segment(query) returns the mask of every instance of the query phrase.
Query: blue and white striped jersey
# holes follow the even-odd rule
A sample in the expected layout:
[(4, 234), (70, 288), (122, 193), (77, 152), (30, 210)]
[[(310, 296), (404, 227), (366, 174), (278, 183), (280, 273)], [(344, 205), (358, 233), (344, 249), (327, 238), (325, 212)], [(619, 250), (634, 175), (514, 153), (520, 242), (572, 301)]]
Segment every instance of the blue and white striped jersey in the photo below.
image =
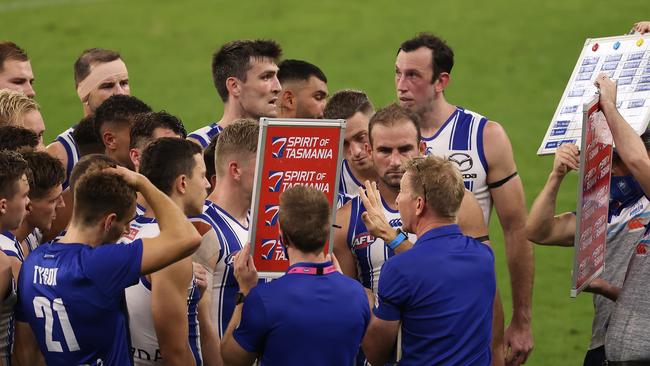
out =
[(201, 145), (204, 150), (210, 143), (213, 137), (219, 134), (223, 129), (217, 122), (213, 122), (207, 126), (201, 128), (195, 131), (191, 132), (188, 136), (188, 138), (192, 138), (198, 141)]
[(69, 128), (58, 135), (55, 141), (60, 142), (64, 147), (66, 152), (67, 158), (67, 165), (65, 166), (66, 172), (66, 177), (63, 183), (63, 189), (69, 188), (69, 178), (72, 170), (80, 158), (78, 149), (77, 144), (72, 135), (73, 131), (76, 126), (72, 126), (74, 127)]

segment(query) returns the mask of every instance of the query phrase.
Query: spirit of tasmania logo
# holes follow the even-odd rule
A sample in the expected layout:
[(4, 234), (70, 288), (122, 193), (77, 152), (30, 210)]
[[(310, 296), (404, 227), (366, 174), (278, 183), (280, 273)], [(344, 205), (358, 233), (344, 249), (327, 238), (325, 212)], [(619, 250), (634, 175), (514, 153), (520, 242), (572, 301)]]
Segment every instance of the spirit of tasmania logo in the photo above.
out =
[(278, 239), (261, 239), (261, 255), (263, 260), (286, 260), (285, 254), (283, 249)]
[(264, 217), (266, 226), (275, 226), (277, 222), (278, 219), (279, 207), (278, 205), (265, 205), (265, 212)]
[(287, 138), (285, 137), (272, 137), (272, 154), (273, 158), (282, 158), (284, 154), (285, 148), (287, 142)]
[(282, 171), (269, 171), (269, 178), (268, 176), (269, 183), (269, 187), (268, 185), (269, 192), (279, 192), (280, 188), (282, 185), (283, 180), (284, 176), (284, 172)]

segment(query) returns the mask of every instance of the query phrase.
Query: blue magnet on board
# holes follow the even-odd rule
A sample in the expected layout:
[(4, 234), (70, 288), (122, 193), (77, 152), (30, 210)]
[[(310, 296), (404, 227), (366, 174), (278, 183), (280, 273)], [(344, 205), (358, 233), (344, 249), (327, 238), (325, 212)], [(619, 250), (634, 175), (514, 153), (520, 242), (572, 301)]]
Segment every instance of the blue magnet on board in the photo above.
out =
[(620, 47), (620, 43), (618, 40), (613, 46), (614, 50), (616, 50)]

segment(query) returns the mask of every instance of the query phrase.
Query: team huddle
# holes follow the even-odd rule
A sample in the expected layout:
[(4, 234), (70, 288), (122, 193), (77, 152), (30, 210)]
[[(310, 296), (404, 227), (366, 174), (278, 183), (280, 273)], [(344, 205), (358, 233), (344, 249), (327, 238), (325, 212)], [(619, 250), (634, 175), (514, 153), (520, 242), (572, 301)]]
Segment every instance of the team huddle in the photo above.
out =
[[(35, 99), (31, 63), (24, 50), (12, 42), (0, 42), (0, 295), (0, 365), (519, 365), (525, 363), (533, 347), (531, 314), (534, 271), (533, 243), (572, 246), (576, 222), (575, 213), (555, 214), (555, 201), (563, 176), (579, 167), (579, 150), (571, 144), (560, 146), (547, 184), (528, 213), (509, 138), (499, 123), (447, 101), (444, 92), (451, 82), (454, 55), (450, 45), (435, 35), (423, 32), (397, 46), (394, 83), (398, 102), (376, 109), (364, 91), (344, 89), (330, 95), (324, 71), (310, 62), (283, 58), (281, 46), (272, 40), (234, 40), (223, 45), (212, 55), (212, 78), (224, 107), (222, 118), (188, 134), (180, 118), (166, 111), (157, 111), (131, 94), (127, 64), (118, 52), (99, 48), (84, 50), (74, 64), (74, 80), (84, 116), (45, 148), (42, 138), (46, 127)], [(602, 75), (597, 78), (601, 106), (617, 146), (614, 158), (605, 273), (587, 288), (594, 293), (595, 318), (585, 365), (650, 363), (646, 306), (650, 300), (643, 286), (649, 266), (644, 262), (650, 216), (650, 132), (639, 137), (617, 112), (615, 82)], [(290, 265), (284, 276), (271, 281), (259, 278), (249, 248), (249, 221), (260, 129), (259, 118), (346, 119), (336, 217), (323, 191), (298, 185), (280, 194), (278, 237)], [(512, 313), (506, 320), (497, 286), (488, 226), (493, 206), (503, 229), (512, 293)], [(334, 224), (333, 253), (323, 251)], [(650, 31), (650, 22), (640, 22), (635, 27), (640, 34)]]

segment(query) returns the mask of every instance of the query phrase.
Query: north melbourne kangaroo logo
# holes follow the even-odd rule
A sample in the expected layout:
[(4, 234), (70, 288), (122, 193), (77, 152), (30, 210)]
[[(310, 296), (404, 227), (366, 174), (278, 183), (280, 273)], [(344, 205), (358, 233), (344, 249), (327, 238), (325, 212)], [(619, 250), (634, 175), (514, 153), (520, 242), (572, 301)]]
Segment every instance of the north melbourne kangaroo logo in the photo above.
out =
[(469, 170), (473, 167), (473, 161), (471, 157), (467, 154), (463, 153), (454, 153), (448, 157), (448, 160), (457, 164), (459, 169), (461, 172), (465, 172)]
[(283, 171), (269, 171), (269, 187), (268, 185), (269, 192), (279, 192), (281, 186), (283, 181), (284, 173)]
[(275, 158), (282, 158), (284, 154), (285, 148), (287, 142), (287, 138), (285, 137), (273, 137), (272, 140), (272, 156)]

